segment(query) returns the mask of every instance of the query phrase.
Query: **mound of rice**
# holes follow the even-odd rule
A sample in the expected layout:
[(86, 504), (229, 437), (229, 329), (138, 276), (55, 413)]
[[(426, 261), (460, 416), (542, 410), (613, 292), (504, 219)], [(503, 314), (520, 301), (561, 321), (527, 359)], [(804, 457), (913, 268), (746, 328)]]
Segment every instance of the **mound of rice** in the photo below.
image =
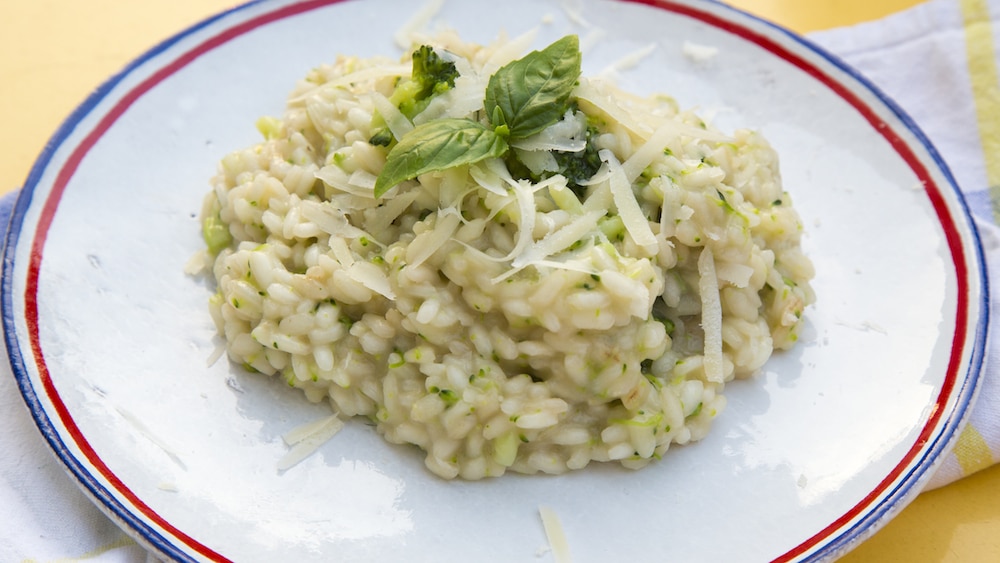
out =
[[(526, 46), (504, 40), (481, 47), (447, 33), (433, 38), (433, 51), (455, 65), (458, 75), (451, 87), (440, 89), (411, 117), (389, 101), (411, 78), (411, 59), (339, 57), (334, 64), (313, 69), (292, 91), (283, 117), (259, 120), (265, 141), (224, 157), (202, 210), (207, 240), (215, 237), (208, 264), (219, 287), (209, 306), (231, 360), (258, 372), (279, 377), (314, 401), (328, 401), (341, 417), (366, 416), (391, 443), (415, 444), (426, 452), (426, 467), (443, 478), (478, 479), (503, 475), (505, 471), (559, 473), (606, 460), (636, 469), (663, 455), (671, 446), (701, 439), (726, 402), (721, 392), (728, 381), (755, 373), (774, 352), (794, 345), (803, 310), (812, 300), (812, 266), (800, 249), (802, 225), (781, 185), (776, 153), (758, 133), (743, 129), (724, 135), (665, 96), (639, 98), (601, 80), (579, 77), (565, 118), (510, 150), (517, 158), (494, 158), (419, 175), (376, 198), (374, 188), (390, 149), (372, 141), (387, 126), (395, 141), (419, 124), (442, 118), (483, 119), (483, 90), (494, 71), (523, 55)], [(553, 156), (589, 150), (594, 174), (574, 180), (553, 164)]]

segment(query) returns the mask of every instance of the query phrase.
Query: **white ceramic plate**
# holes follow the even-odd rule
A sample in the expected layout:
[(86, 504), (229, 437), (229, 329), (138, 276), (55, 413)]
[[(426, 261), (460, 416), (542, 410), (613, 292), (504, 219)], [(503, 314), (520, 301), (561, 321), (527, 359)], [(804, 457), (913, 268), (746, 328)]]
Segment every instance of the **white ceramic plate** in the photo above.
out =
[[(445, 482), (430, 475), (411, 449), (389, 445), (357, 420), (300, 465), (280, 474), (275, 464), (286, 453), (283, 432), (328, 413), (277, 382), (208, 358), (217, 344), (205, 304), (212, 288), (181, 270), (201, 242), (196, 214), (218, 160), (228, 151), (256, 142), (255, 118), (282, 113), (285, 94), (308, 69), (341, 53), (398, 56), (392, 37), (420, 5), (402, 0), (259, 2), (219, 15), (167, 41), (113, 78), (75, 112), (37, 163), (16, 207), (6, 244), (3, 277), (3, 319), (11, 363), (27, 403), (54, 452), (99, 506), (154, 553), (176, 560), (531, 561), (551, 558), (537, 511), (541, 504), (556, 510), (576, 561), (751, 561), (816, 559), (837, 556), (871, 534), (915, 496), (961, 427), (976, 393), (987, 323), (984, 268), (974, 228), (946, 167), (907, 118), (851, 70), (790, 33), (715, 3), (692, 1), (450, 1), (429, 25), (452, 25), (467, 39), (488, 42), (504, 29), (513, 36), (538, 26), (538, 48), (571, 31), (596, 42), (585, 55), (585, 73), (595, 73), (632, 52), (656, 45), (638, 67), (620, 72), (623, 88), (643, 93), (665, 92), (715, 118), (724, 131), (742, 125), (761, 129), (781, 153), (784, 179), (807, 226), (806, 250), (816, 263), (818, 304), (808, 310), (802, 345), (771, 360), (757, 378), (728, 386), (729, 406), (704, 442), (671, 450), (665, 459), (637, 473), (602, 465), (559, 477), (510, 475), (488, 482)], [(691, 46), (718, 49), (708, 60), (690, 56)]]

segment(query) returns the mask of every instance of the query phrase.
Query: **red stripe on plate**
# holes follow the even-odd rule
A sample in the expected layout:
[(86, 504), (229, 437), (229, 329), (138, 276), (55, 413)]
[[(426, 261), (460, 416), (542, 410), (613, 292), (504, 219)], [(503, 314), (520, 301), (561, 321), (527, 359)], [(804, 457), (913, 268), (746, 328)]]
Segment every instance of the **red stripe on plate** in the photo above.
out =
[[(700, 9), (666, 0), (622, 0), (662, 9), (700, 21), (753, 43), (800, 69), (827, 87), (855, 108), (896, 151), (921, 181), (941, 224), (954, 264), (958, 286), (956, 324), (946, 377), (934, 409), (916, 441), (897, 466), (865, 498), (835, 521), (776, 560), (787, 561), (807, 553), (855, 519), (880, 498), (903, 474), (934, 435), (957, 380), (967, 334), (968, 310), (968, 274), (962, 242), (944, 196), (924, 165), (904, 140), (882, 120), (872, 108), (850, 89), (818, 68), (812, 63), (764, 34)], [(37, 294), (40, 270), (46, 238), (65, 188), (87, 153), (132, 104), (151, 89), (205, 53), (263, 25), (339, 2), (344, 0), (311, 0), (266, 13), (224, 30), (185, 53), (153, 74), (123, 96), (74, 150), (62, 167), (43, 207), (32, 244), (25, 290), (26, 321), (31, 349), (39, 372), (39, 379), (61, 422), (82, 453), (104, 479), (145, 517), (198, 553), (213, 560), (226, 561), (225, 557), (199, 542), (167, 522), (133, 493), (107, 466), (93, 449), (74, 421), (53, 383), (44, 358), (39, 335)]]
[(203, 42), (157, 71), (124, 95), (73, 151), (60, 170), (42, 209), (33, 241), (27, 273), (25, 296), (25, 313), (30, 345), (37, 367), (41, 384), (61, 422), (82, 453), (104, 479), (145, 517), (198, 553), (215, 561), (227, 561), (227, 558), (204, 545), (166, 521), (146, 504), (118, 478), (96, 453), (73, 419), (54, 384), (46, 364), (40, 341), (38, 318), (38, 290), (39, 276), (45, 243), (60, 201), (67, 185), (88, 152), (135, 101), (163, 81), (202, 55), (240, 36), (269, 23), (343, 1), (339, 0), (312, 0), (266, 13), (229, 28)]
[(852, 106), (894, 149), (907, 164), (923, 185), (943, 230), (954, 265), (958, 287), (955, 328), (946, 376), (932, 412), (914, 444), (898, 464), (875, 488), (857, 504), (825, 528), (775, 560), (779, 562), (789, 561), (806, 553), (842, 529), (876, 503), (911, 465), (934, 435), (956, 384), (963, 359), (969, 311), (969, 279), (963, 244), (944, 196), (927, 169), (904, 139), (886, 123), (859, 95), (798, 54), (793, 52), (767, 35), (691, 6), (675, 3), (668, 0), (624, 0), (659, 8), (692, 18), (732, 34), (757, 45), (798, 68), (824, 85)]

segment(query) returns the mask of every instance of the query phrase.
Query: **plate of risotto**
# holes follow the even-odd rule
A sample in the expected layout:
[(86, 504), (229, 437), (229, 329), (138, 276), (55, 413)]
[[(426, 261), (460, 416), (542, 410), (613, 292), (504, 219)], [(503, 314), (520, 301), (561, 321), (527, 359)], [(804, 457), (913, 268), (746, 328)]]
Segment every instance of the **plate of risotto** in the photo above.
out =
[(691, 0), (484, 1), (279, 0), (248, 3), (203, 22), (158, 46), (100, 87), (68, 120), (39, 159), (17, 204), (4, 248), (3, 320), (10, 361), (27, 405), (52, 450), (95, 503), (155, 556), (168, 561), (509, 561), (708, 560), (805, 561), (835, 559), (872, 534), (918, 494), (961, 429), (976, 394), (986, 331), (985, 272), (975, 227), (946, 165), (907, 116), (852, 69), (790, 32), (717, 3)]

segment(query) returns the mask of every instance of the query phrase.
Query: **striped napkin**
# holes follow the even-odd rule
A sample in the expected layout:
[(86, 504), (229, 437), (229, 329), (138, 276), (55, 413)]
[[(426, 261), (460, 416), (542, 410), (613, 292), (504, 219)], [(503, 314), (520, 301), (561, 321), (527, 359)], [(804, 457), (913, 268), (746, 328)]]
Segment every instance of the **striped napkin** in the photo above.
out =
[[(992, 279), (1000, 280), (1000, 158), (1000, 84), (994, 36), (1000, 36), (1000, 0), (932, 0), (914, 8), (872, 23), (811, 34), (809, 38), (853, 65), (902, 106), (922, 128), (948, 162), (968, 200), (980, 228)], [(45, 446), (22, 402), (5, 362), (0, 363), (0, 503), (4, 510), (4, 525), (0, 527), (0, 561), (33, 561), (146, 562), (154, 559), (110, 521), (77, 488)], [(928, 487), (939, 487), (1000, 461), (1000, 335), (994, 333), (981, 392), (967, 427)], [(0, 225), (5, 224), (14, 197), (12, 193), (0, 199)], [(991, 301), (1000, 300), (1000, 288)]]
[[(878, 21), (811, 34), (809, 38), (853, 66), (893, 99), (915, 120), (948, 164), (968, 202), (980, 231), (993, 288), (992, 307), (996, 312), (1000, 303), (1000, 218), (1000, 86), (997, 42), (1000, 38), (1000, 0), (933, 0)], [(994, 329), (987, 350), (987, 358), (980, 394), (965, 430), (960, 434), (953, 449), (928, 484), (927, 489), (938, 487), (1000, 462), (1000, 332)]]

